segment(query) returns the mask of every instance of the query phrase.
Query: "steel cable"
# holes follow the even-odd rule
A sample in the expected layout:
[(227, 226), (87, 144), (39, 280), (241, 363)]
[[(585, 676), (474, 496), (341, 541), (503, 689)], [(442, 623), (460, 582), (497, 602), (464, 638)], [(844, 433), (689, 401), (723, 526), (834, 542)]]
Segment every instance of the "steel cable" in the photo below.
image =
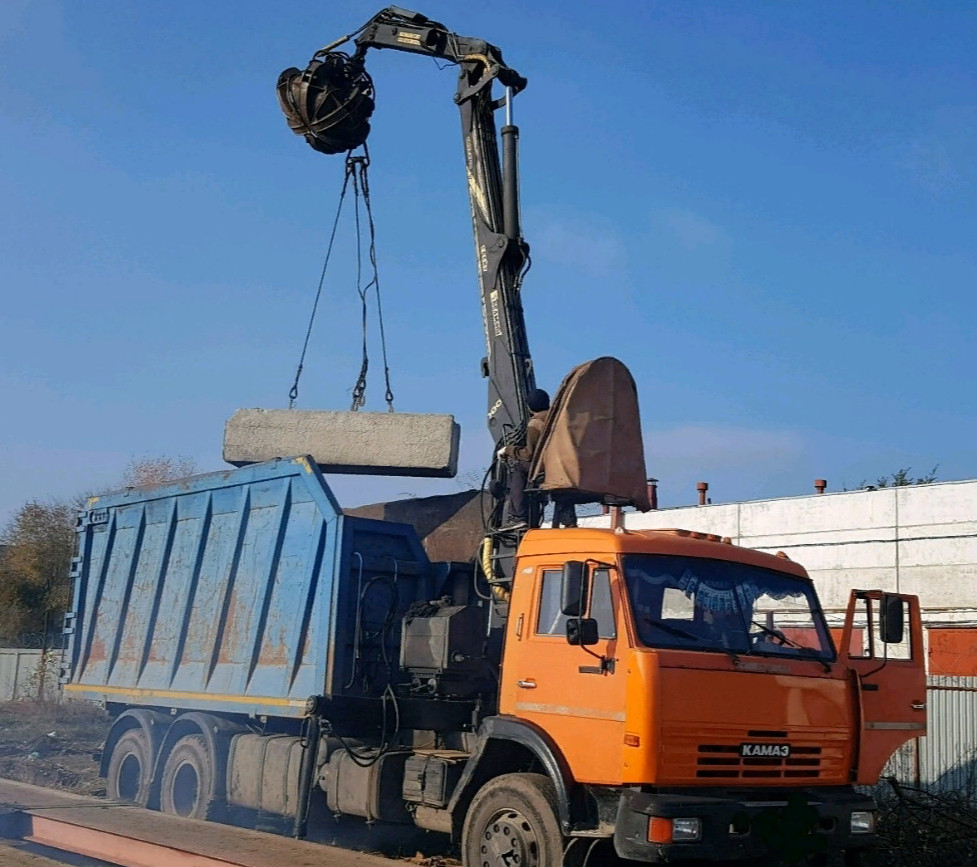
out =
[(321, 272), (317, 290), (309, 320), (293, 384), (289, 392), (289, 409), (293, 409), (298, 396), (299, 381), (304, 368), (304, 363), (328, 267), (332, 253), (337, 230), (347, 189), (352, 172), (348, 161), (337, 208), (332, 227), (325, 257)]
[[(354, 198), (354, 228), (356, 239), (356, 290), (361, 302), (361, 369), (352, 390), (351, 411), (357, 411), (364, 406), (369, 363), (368, 348), (368, 305), (370, 289), (375, 291), (385, 383), (385, 398), (389, 413), (394, 411), (394, 395), (392, 390), (382, 307), (376, 245), (376, 232), (368, 179), (369, 152), (364, 144), (364, 154), (360, 156), (347, 155), (344, 179), (324, 261), (293, 383), (289, 393), (289, 409), (293, 409), (298, 396), (300, 379), (304, 369), (304, 363), (334, 246), (345, 197), (352, 182)], [(368, 258), (372, 273), (368, 283), (363, 284), (363, 252), (360, 201), (362, 197), (369, 234)]]

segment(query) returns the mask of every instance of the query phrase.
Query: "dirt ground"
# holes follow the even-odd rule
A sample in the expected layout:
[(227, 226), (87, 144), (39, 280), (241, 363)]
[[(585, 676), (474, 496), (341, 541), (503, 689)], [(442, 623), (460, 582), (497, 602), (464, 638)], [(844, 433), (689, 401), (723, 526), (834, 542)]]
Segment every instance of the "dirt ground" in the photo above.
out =
[[(109, 728), (109, 719), (102, 709), (85, 702), (55, 703), (51, 702), (18, 701), (0, 703), (0, 777), (89, 796), (106, 796), (105, 780), (99, 777), (99, 757), (102, 744)], [(419, 852), (411, 857), (403, 857), (399, 860), (424, 867), (453, 867), (461, 862), (442, 855), (426, 855)], [(350, 847), (368, 851), (375, 851), (366, 840), (359, 840)], [(350, 825), (361, 831), (367, 826), (357, 821), (349, 821)], [(340, 845), (343, 840), (329, 840)]]
[(0, 702), (0, 777), (86, 795), (105, 796), (105, 781), (98, 776), (98, 754), (108, 729), (108, 719), (103, 710), (85, 702), (54, 703), (50, 702), (20, 701), (16, 702)]

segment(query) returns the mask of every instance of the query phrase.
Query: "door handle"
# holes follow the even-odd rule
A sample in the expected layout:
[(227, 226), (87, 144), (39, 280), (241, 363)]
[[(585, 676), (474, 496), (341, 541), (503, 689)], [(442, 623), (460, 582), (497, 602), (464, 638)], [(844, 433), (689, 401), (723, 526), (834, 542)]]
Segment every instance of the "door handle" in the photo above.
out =
[(534, 679), (521, 679), (517, 681), (518, 687), (525, 689), (534, 689), (538, 686)]
[(922, 711), (926, 709), (926, 702), (912, 702), (911, 705), (912, 709), (918, 711)]

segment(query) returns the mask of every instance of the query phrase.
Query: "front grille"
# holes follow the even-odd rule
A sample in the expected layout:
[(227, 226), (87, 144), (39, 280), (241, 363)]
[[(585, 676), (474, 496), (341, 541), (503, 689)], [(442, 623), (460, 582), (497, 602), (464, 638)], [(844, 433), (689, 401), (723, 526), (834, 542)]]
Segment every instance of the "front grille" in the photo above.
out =
[(739, 745), (717, 744), (700, 744), (698, 749), (696, 777), (703, 779), (806, 779), (819, 778), (821, 771), (821, 746), (791, 746), (791, 756), (786, 758), (776, 757), (741, 757)]

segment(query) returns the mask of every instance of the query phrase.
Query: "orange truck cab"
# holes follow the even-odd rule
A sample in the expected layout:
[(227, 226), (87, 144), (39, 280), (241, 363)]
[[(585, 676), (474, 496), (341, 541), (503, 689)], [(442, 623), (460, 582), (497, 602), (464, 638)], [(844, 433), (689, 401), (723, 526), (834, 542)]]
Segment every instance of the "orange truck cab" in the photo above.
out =
[(802, 566), (785, 557), (738, 547), (719, 537), (682, 530), (635, 531), (583, 528), (528, 531), (520, 545), (510, 599), (500, 683), (499, 714), (539, 730), (551, 745), (578, 796), (591, 799), (620, 856), (640, 861), (727, 860), (775, 854), (802, 857), (832, 852), (854, 853), (874, 843), (874, 801), (852, 786), (875, 783), (887, 759), (903, 742), (926, 733), (925, 684), (920, 616), (915, 596), (853, 590), (839, 648), (835, 646), (811, 580)]

